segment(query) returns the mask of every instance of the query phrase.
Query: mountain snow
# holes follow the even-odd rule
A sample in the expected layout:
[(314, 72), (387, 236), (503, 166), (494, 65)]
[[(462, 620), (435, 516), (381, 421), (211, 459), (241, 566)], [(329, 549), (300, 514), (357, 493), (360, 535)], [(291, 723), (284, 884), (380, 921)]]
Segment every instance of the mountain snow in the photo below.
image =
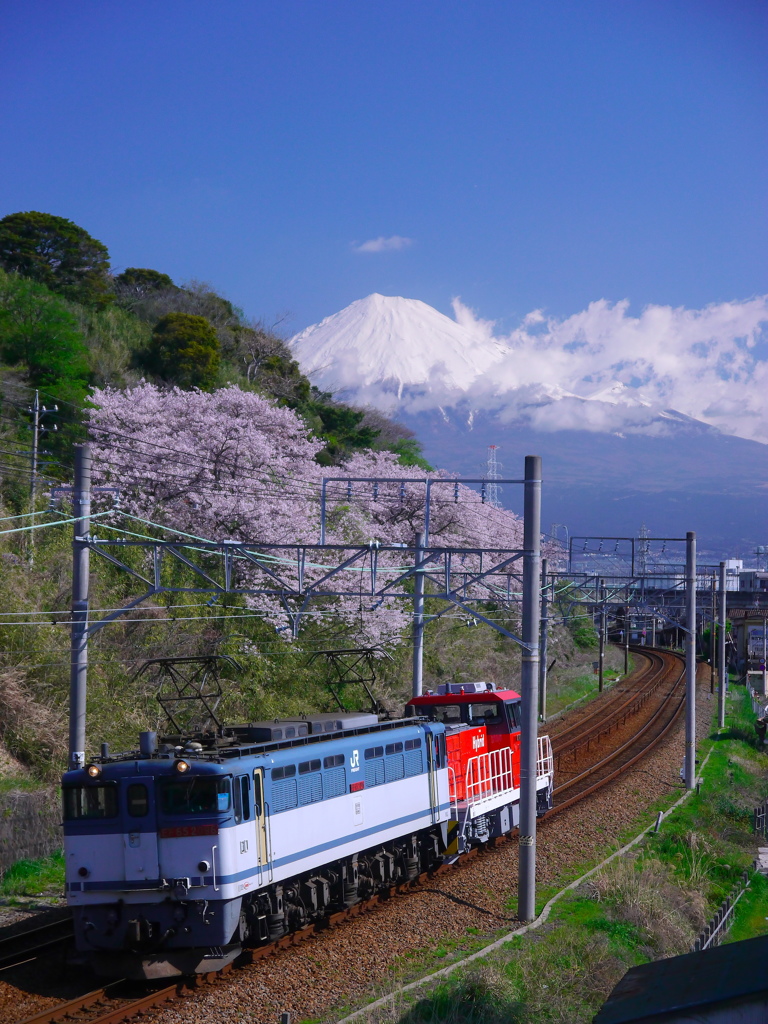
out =
[(440, 396), (447, 391), (465, 392), (473, 382), (508, 354), (505, 344), (471, 331), (420, 300), (372, 294), (297, 334), (289, 343), (302, 369), (318, 387), (348, 396), (358, 402), (366, 400), (375, 405), (392, 407), (403, 395), (405, 388)]
[(462, 322), (455, 321), (420, 300), (371, 294), (299, 333), (288, 342), (296, 359), (315, 385), (357, 406), (370, 406), (399, 417), (432, 410), (445, 420), (450, 417), (471, 430), (478, 412), (496, 416), (500, 425), (524, 424), (539, 431), (586, 430), (592, 433), (628, 432), (661, 435), (669, 433), (672, 421), (694, 423), (689, 417), (649, 401), (641, 391), (609, 377), (597, 385), (588, 377), (568, 389), (555, 381), (530, 379), (537, 369), (545, 376), (549, 365), (545, 353), (515, 339), (497, 339), (491, 332), (492, 325), (462, 315), (461, 303), (454, 304)]

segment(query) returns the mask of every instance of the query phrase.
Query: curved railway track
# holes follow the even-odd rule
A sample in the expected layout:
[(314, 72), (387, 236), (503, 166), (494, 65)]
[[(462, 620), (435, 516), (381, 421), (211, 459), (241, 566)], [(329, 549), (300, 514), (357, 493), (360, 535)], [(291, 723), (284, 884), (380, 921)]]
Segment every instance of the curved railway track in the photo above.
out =
[[(576, 771), (567, 781), (556, 784), (554, 792), (554, 806), (547, 816), (552, 816), (592, 794), (627, 771), (664, 739), (682, 714), (685, 704), (685, 665), (682, 656), (669, 652), (639, 650), (649, 662), (638, 676), (630, 694), (627, 687), (607, 706), (599, 707), (578, 725), (588, 724), (581, 737), (568, 735), (573, 732), (573, 726), (551, 738), (556, 763), (567, 753), (572, 753), (593, 743), (598, 744), (613, 731), (625, 726), (627, 718), (640, 712), (656, 696), (656, 706), (650, 709), (646, 721), (625, 740), (584, 769)], [(559, 741), (565, 737), (562, 747)]]
[[(646, 709), (646, 720), (635, 734), (555, 788), (555, 806), (544, 817), (551, 817), (590, 795), (629, 769), (664, 738), (675, 724), (684, 706), (684, 663), (680, 655), (638, 647), (634, 652), (648, 662), (574, 723), (551, 736), (556, 761), (603, 744), (611, 734), (626, 728), (628, 720)], [(276, 954), (282, 949), (298, 944), (316, 932), (336, 927), (344, 921), (366, 913), (391, 896), (411, 889), (415, 883), (406, 883), (392, 888), (346, 910), (335, 914), (324, 922), (309, 926), (268, 945), (246, 950), (234, 963), (217, 972), (179, 980), (170, 985), (148, 992), (145, 985), (137, 996), (136, 984), (119, 980), (26, 1018), (18, 1024), (56, 1024), (62, 1020), (72, 1024), (120, 1024), (169, 1001), (188, 997), (203, 986), (216, 985), (235, 969)], [(473, 848), (450, 865), (442, 865), (434, 874), (441, 874), (461, 866), (476, 856), (480, 848)], [(424, 883), (431, 875), (424, 872), (416, 882)], [(656, 696), (658, 707), (645, 708)], [(504, 837), (488, 845), (506, 841)]]

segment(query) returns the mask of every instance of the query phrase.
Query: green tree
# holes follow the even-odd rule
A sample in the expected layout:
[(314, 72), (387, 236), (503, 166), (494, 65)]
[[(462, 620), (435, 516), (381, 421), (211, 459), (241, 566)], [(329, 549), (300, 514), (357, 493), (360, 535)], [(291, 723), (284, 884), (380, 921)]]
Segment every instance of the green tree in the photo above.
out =
[(0, 354), (6, 363), (24, 366), (31, 386), (42, 388), (62, 399), (80, 405), (86, 396), (89, 377), (88, 351), (77, 328), (76, 318), (68, 311), (64, 303), (43, 286), (14, 274), (0, 273)]
[(175, 312), (163, 316), (155, 326), (149, 347), (143, 359), (144, 367), (156, 377), (184, 388), (199, 387), (204, 390), (209, 390), (215, 385), (220, 362), (220, 347), (215, 329), (205, 317)]
[(171, 290), (176, 288), (170, 276), (161, 272), (147, 268), (127, 268), (123, 272), (115, 277), (113, 282), (115, 292), (119, 295), (124, 295), (130, 298), (143, 298), (153, 293), (167, 289)]
[(111, 301), (108, 284), (109, 256), (107, 248), (83, 229), (67, 219), (36, 211), (12, 213), (0, 220), (0, 264), (8, 270), (29, 278), (74, 300), (89, 304), (105, 304)]

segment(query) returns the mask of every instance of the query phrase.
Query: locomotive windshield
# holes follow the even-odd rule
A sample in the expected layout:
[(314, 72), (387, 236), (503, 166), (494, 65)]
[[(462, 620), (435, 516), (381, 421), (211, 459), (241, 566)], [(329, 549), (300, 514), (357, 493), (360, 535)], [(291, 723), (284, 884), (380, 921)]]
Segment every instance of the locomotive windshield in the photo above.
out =
[(117, 817), (118, 812), (118, 804), (117, 787), (113, 784), (103, 784), (99, 785), (75, 786), (63, 787), (64, 820), (100, 819)]
[(488, 703), (473, 703), (468, 705), (468, 723), (475, 725), (487, 725), (498, 724), (503, 721), (501, 714), (502, 705), (498, 702)]
[(160, 787), (162, 813), (168, 815), (213, 814), (229, 811), (231, 804), (231, 791), (229, 777), (194, 776), (190, 778), (164, 781)]
[(461, 707), (458, 703), (448, 705), (437, 705), (429, 706), (425, 709), (432, 720), (445, 723), (461, 723)]

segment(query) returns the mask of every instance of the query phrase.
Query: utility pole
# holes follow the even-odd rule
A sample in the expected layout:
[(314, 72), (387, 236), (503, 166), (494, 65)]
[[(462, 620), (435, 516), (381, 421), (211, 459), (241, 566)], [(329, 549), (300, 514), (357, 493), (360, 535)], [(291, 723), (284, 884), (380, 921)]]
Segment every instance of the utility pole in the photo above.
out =
[(604, 688), (604, 669), (605, 647), (606, 621), (606, 601), (605, 582), (601, 579), (599, 583), (600, 616), (599, 621), (599, 638), (598, 687), (600, 693)]
[(541, 655), (539, 665), (539, 717), (542, 722), (546, 721), (547, 681), (548, 639), (548, 597), (547, 574), (547, 559), (542, 557), (541, 564)]
[(627, 676), (629, 669), (629, 651), (630, 629), (630, 606), (628, 603), (625, 607), (624, 638), (624, 675)]
[(39, 391), (36, 389), (33, 403), (30, 409), (33, 418), (32, 429), (32, 447), (30, 481), (30, 489), (31, 511), (34, 512), (35, 508), (36, 487), (37, 479), (38, 458), (40, 414)]
[(711, 596), (711, 625), (709, 650), (710, 660), (710, 693), (715, 694), (715, 676), (716, 654), (716, 579), (714, 571), (712, 575)]
[(89, 562), (88, 540), (90, 527), (91, 499), (91, 452), (89, 444), (75, 446), (75, 469), (73, 503), (74, 530), (73, 547), (73, 580), (72, 603), (70, 698), (69, 749), (69, 768), (83, 767), (85, 761), (86, 731), (86, 706), (88, 642)]
[[(40, 435), (46, 432), (46, 428), (42, 427), (41, 420), (46, 414), (59, 411), (57, 404), (50, 408), (40, 405), (39, 390), (35, 390), (33, 404), (27, 409), (32, 417), (32, 446), (30, 458), (30, 512), (35, 513), (38, 469), (39, 459), (39, 445)], [(33, 530), (29, 535), (29, 561), (33, 560), (34, 541), (35, 535)], [(55, 424), (52, 429), (56, 430)]]
[(413, 661), (412, 696), (422, 696), (424, 627), (424, 580), (423, 569), (418, 568), (423, 559), (424, 541), (424, 532), (417, 532), (415, 536), (415, 550), (414, 555), (416, 570), (414, 576), (414, 612), (412, 633), (413, 637)]
[(536, 777), (538, 742), (537, 703), (537, 687), (539, 670), (540, 582), (541, 456), (526, 456), (524, 479), (524, 531), (522, 625), (521, 709), (522, 713), (521, 742), (521, 785), (519, 835), (518, 919), (529, 922), (535, 915), (536, 873)]
[(726, 561), (721, 561), (719, 567), (719, 616), (718, 639), (718, 726), (723, 729), (725, 722), (725, 696), (727, 684), (727, 676), (725, 659), (726, 641)]
[(692, 790), (695, 786), (696, 703), (696, 534), (690, 531), (686, 535), (686, 623), (685, 646), (686, 700), (685, 761), (685, 785), (687, 790)]

